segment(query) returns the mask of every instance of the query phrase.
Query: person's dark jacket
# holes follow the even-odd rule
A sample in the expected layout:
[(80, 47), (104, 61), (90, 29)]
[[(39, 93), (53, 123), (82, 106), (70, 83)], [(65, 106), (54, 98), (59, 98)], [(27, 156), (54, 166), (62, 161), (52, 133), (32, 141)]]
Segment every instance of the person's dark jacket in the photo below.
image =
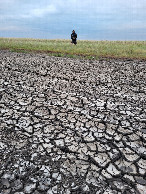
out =
[(71, 34), (71, 39), (74, 41), (76, 41), (77, 35), (75, 32)]

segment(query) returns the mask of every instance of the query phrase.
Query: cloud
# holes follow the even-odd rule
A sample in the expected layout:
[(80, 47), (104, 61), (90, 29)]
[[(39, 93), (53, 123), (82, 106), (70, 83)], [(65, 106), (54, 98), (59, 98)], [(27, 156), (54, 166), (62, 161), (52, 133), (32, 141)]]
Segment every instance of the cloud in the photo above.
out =
[(83, 0), (31, 0), (0, 0), (0, 30), (4, 32), (9, 31), (7, 30), (16, 32), (20, 29), (28, 28), (32, 33), (36, 30), (38, 34), (43, 32), (50, 35), (49, 33), (55, 34), (55, 32), (57, 37), (59, 35), (57, 34), (68, 33), (73, 27), (81, 33), (83, 37), (87, 37), (92, 36), (93, 32), (97, 36), (96, 34), (103, 33), (107, 30), (119, 32), (121, 30), (124, 34), (129, 30), (130, 34), (132, 30), (142, 31), (146, 30), (145, 20), (146, 16), (146, 0)]
[(57, 14), (61, 13), (63, 15), (71, 15), (69, 16), (75, 15), (81, 17), (89, 17), (87, 16), (94, 17), (98, 16), (102, 17), (104, 17), (108, 15), (117, 17), (126, 15), (127, 16), (131, 14), (135, 14), (146, 15), (144, 14), (146, 7), (146, 1), (144, 0), (112, 0), (83, 0), (85, 1), (79, 0), (41, 0), (43, 1), (35, 0), (31, 0), (27, 1), (23, 0), (19, 1), (20, 0), (0, 0), (0, 9), (3, 16), (12, 17), (28, 18), (32, 18), (45, 17), (46, 15)]
[(0, 2), (0, 6), (3, 7), (4, 7), (11, 4), (16, 3), (16, 0), (1, 0)]
[[(23, 29), (18, 26), (1, 26), (0, 29), (0, 31), (24, 31), (24, 27)], [(25, 30), (26, 30), (26, 29), (25, 28)]]
[(29, 10), (27, 14), (24, 14), (20, 15), (20, 17), (25, 18), (31, 18), (40, 17), (44, 17), (45, 15), (54, 14), (58, 12), (56, 7), (53, 5), (48, 5), (47, 7), (37, 8), (30, 10)]
[(146, 24), (145, 24), (141, 21), (134, 21), (132, 22), (126, 22), (119, 25), (121, 26), (111, 26), (107, 28), (110, 30), (115, 30), (120, 31), (125, 30), (123, 31), (131, 30), (136, 31), (134, 30), (139, 30), (146, 29)]

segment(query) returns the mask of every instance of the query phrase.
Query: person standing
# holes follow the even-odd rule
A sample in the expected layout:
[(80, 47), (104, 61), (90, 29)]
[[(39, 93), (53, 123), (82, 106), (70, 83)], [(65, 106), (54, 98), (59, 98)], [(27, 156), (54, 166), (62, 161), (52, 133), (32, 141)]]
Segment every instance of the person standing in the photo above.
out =
[(72, 42), (71, 43), (76, 45), (77, 43), (76, 38), (77, 40), (77, 33), (76, 35), (75, 30), (73, 30), (71, 36)]

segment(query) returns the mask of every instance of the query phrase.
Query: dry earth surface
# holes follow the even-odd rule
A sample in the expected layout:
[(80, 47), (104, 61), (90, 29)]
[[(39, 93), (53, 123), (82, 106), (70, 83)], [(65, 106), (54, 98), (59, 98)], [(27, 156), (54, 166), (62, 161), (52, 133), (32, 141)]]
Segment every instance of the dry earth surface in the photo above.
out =
[(115, 194), (142, 194), (146, 193), (146, 109), (145, 105), (146, 89), (146, 62), (142, 61), (117, 61), (119, 60), (99, 61), (59, 58), (36, 54), (12, 53), (8, 51), (0, 51), (0, 160), (0, 194), (22, 194), (27, 193), (40, 194)]

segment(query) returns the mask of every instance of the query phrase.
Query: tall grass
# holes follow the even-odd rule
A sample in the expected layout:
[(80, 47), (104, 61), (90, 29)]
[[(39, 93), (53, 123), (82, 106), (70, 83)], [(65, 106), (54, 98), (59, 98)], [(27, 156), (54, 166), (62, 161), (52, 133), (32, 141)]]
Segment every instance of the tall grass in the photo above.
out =
[(59, 40), (37, 39), (32, 39), (12, 38), (0, 38), (0, 49), (8, 49), (12, 51), (27, 52), (42, 52), (57, 56), (68, 56), (72, 57), (79, 56), (89, 58), (93, 58), (91, 57), (97, 58), (106, 57), (112, 58), (110, 57), (117, 58), (124, 58), (135, 59), (133, 58), (142, 59), (146, 59), (146, 41), (83, 41), (79, 40), (77, 45), (72, 45), (70, 40)]

